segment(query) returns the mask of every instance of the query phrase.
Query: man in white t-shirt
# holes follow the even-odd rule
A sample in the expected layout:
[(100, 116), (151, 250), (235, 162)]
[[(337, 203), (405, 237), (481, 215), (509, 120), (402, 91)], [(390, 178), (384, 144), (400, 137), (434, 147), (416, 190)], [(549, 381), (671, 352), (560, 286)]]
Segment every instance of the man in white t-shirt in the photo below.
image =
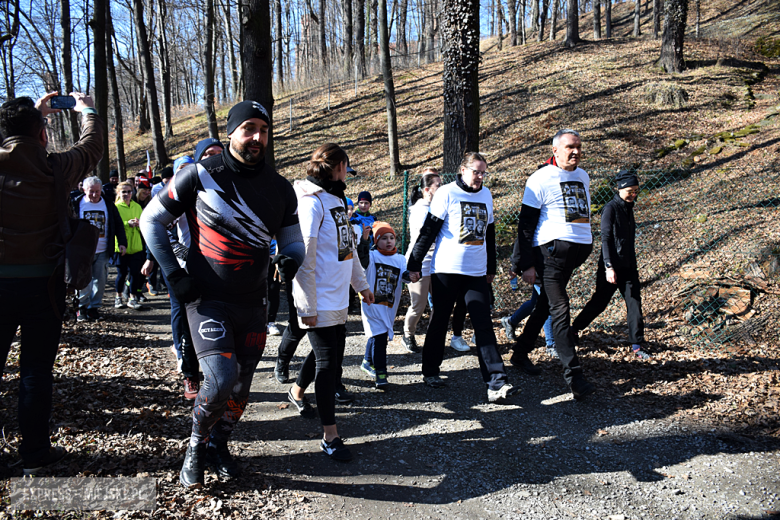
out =
[(99, 237), (92, 266), (92, 281), (88, 286), (79, 292), (79, 309), (77, 313), (77, 321), (97, 320), (101, 318), (99, 312), (101, 305), (107, 277), (107, 263), (116, 250), (123, 255), (126, 249), (127, 243), (123, 222), (113, 202), (102, 196), (102, 187), (99, 177), (89, 177), (83, 181), (84, 194), (75, 200), (75, 205), (79, 218), (88, 220), (100, 230)]
[(569, 303), (566, 287), (573, 273), (587, 258), (592, 250), (592, 233), (590, 223), (590, 205), (589, 176), (579, 166), (582, 145), (579, 134), (575, 130), (563, 129), (555, 134), (552, 145), (553, 157), (527, 180), (519, 222), (518, 236), (512, 257), (513, 272), (522, 273), (522, 279), (529, 284), (541, 283), (541, 290), (534, 309), (517, 341), (511, 360), (512, 364), (530, 375), (538, 375), (542, 371), (527, 358), (549, 314), (552, 318), (552, 326), (556, 349), (564, 369), (564, 377), (576, 400), (595, 392), (595, 387), (584, 378), (575, 347), (575, 340), (571, 327)]

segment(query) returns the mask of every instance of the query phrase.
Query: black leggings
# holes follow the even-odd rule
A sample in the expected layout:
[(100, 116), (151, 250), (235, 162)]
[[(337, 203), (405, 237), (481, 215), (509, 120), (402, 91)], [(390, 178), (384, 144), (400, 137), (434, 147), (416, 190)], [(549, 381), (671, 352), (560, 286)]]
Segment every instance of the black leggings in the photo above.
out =
[(464, 297), (460, 297), (457, 302), (452, 313), (452, 331), (454, 336), (462, 336), (463, 329), (464, 329), (467, 310)]
[(316, 400), (320, 418), (323, 426), (335, 425), (335, 391), (340, 384), (346, 337), (346, 325), (342, 324), (329, 327), (308, 329), (308, 337), (312, 347), (312, 351), (305, 359), (301, 367), (296, 384), (305, 390), (314, 380)]
[(118, 272), (115, 287), (117, 294), (121, 294), (124, 290), (125, 279), (130, 276), (130, 294), (136, 295), (141, 293), (145, 277), (141, 274), (141, 270), (146, 259), (145, 252), (137, 252), (137, 253), (121, 256), (117, 266)]
[(496, 347), (496, 339), (490, 313), (490, 291), (486, 276), (477, 277), (457, 274), (434, 273), (431, 277), (434, 311), (427, 332), (423, 350), (422, 372), (425, 377), (438, 376), (444, 355), (445, 343), (449, 319), (455, 305), (460, 298), (464, 299), (475, 333), (480, 370), (484, 381), (490, 389), (498, 389), (506, 383), (507, 378), (502, 359)]
[(228, 357), (224, 354), (214, 354), (203, 357), (199, 360), (205, 378), (194, 403), (191, 443), (205, 443), (210, 440), (214, 444), (225, 443), (245, 410), (253, 376), (259, 359), (239, 359), (234, 353)]

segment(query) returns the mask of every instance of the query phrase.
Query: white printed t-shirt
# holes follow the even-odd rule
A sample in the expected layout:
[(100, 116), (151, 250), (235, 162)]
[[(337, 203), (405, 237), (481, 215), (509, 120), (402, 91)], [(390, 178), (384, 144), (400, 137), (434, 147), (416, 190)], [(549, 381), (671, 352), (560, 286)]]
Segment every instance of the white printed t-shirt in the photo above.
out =
[(529, 177), (524, 192), (522, 204), (541, 210), (533, 241), (533, 246), (543, 245), (556, 239), (576, 243), (591, 244), (593, 239), (590, 222), (590, 186), (588, 174), (579, 167), (571, 172), (550, 164), (540, 169)]
[(98, 228), (99, 232), (99, 237), (95, 253), (98, 254), (106, 251), (107, 247), (107, 238), (108, 212), (105, 201), (102, 197), (98, 203), (92, 203), (85, 196), (81, 201), (79, 211), (81, 219), (89, 220), (92, 225)]
[[(410, 246), (407, 251), (406, 257), (407, 261), (410, 257), (430, 209), (430, 202), (420, 198), (409, 210)], [(433, 244), (431, 248), (426, 254), (423, 260), (421, 270), (421, 276), (430, 276), (430, 267), (433, 255), (435, 244)]]
[[(316, 265), (315, 271), (317, 311), (338, 311), (349, 308), (349, 293), (348, 288), (351, 279), (354, 250), (354, 234), (348, 218), (344, 201), (340, 198), (321, 190), (313, 194), (308, 194), (304, 190), (313, 188), (320, 189), (308, 181), (296, 181), (295, 188), (298, 199), (298, 214), (302, 236), (317, 238)], [(303, 291), (296, 277), (293, 282), (294, 299), (302, 298)]]
[(493, 202), (491, 192), (483, 186), (478, 192), (474, 193), (465, 191), (453, 182), (440, 187), (433, 198), (430, 209), (432, 215), (445, 221), (436, 239), (436, 245), (431, 264), (431, 273), (448, 273), (472, 276), (483, 276), (487, 274), (487, 257), (486, 240), (487, 226), (493, 222)]
[(393, 340), (393, 325), (401, 297), (402, 287), (401, 275), (406, 269), (406, 258), (398, 253), (390, 256), (384, 255), (376, 250), (371, 250), (369, 254), (369, 264), (366, 269), (366, 278), (375, 298), (374, 304), (368, 305), (363, 301), (362, 306), (362, 319), (365, 333), (369, 338), (384, 333), (388, 333), (388, 341)]

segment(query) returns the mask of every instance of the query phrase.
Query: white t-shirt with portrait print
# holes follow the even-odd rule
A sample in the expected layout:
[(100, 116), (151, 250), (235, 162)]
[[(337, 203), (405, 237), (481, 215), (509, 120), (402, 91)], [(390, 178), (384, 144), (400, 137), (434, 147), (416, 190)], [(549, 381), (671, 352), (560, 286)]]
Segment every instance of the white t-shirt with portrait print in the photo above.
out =
[[(353, 230), (347, 215), (345, 202), (340, 198), (323, 191), (318, 191), (313, 194), (301, 194), (299, 181), (295, 186), (298, 197), (298, 214), (302, 236), (317, 238), (316, 263), (315, 274), (317, 311), (340, 311), (349, 307), (349, 287), (352, 271), (353, 258), (356, 254)], [(293, 282), (294, 295), (302, 290), (296, 277)], [(308, 184), (307, 188), (315, 188), (314, 184), (307, 181), (301, 182)]]
[(403, 284), (401, 278), (402, 273), (406, 270), (406, 259), (402, 254), (385, 255), (374, 249), (369, 252), (369, 264), (365, 271), (367, 281), (375, 299), (374, 304), (369, 305), (362, 301), (362, 319), (365, 333), (369, 338), (384, 333), (388, 333), (388, 341), (393, 340), (393, 326), (400, 301)]
[(538, 170), (528, 178), (521, 204), (540, 209), (539, 221), (534, 235), (533, 246), (543, 245), (554, 240), (562, 240), (575, 243), (591, 244), (593, 239), (590, 222), (590, 210), (591, 204), (589, 175), (579, 167), (573, 171), (568, 171), (550, 164)]
[(463, 191), (454, 181), (439, 188), (434, 196), (430, 206), (430, 214), (445, 221), (436, 239), (436, 244), (431, 264), (431, 273), (448, 273), (472, 276), (484, 276), (487, 272), (487, 253), (486, 238), (487, 226), (493, 222), (493, 202), (491, 192), (484, 186), (476, 193)]
[(92, 225), (98, 228), (99, 232), (99, 237), (95, 253), (98, 254), (106, 251), (107, 247), (107, 238), (108, 212), (105, 201), (102, 196), (98, 203), (92, 203), (84, 196), (81, 201), (79, 208), (79, 218), (89, 220)]

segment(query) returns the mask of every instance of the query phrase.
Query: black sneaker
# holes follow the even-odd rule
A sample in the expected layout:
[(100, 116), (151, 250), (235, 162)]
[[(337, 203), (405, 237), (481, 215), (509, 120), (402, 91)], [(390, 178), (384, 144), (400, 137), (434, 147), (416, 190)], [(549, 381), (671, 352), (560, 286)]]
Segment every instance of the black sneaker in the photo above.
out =
[(352, 459), (351, 451), (346, 447), (340, 438), (336, 437), (331, 442), (327, 442), (323, 439), (321, 442), (321, 450), (331, 458), (338, 461), (346, 462)]
[(89, 317), (88, 316), (88, 311), (86, 307), (80, 307), (77, 311), (77, 322), (84, 322), (88, 321)]
[(138, 294), (138, 301), (142, 303), (144, 303), (148, 301), (148, 298), (143, 294)]
[(587, 381), (584, 377), (579, 377), (574, 379), (573, 379), (570, 385), (570, 389), (573, 395), (574, 399), (579, 401), (583, 399), (587, 396), (594, 393), (596, 391), (596, 387), (591, 383)]
[(514, 366), (518, 368), (527, 374), (532, 375), (540, 375), (543, 371), (532, 363), (527, 354), (515, 352), (510, 359), (510, 363)]
[(275, 367), (274, 372), (275, 377), (278, 382), (284, 384), (289, 382), (289, 362), (281, 359), (277, 358)]
[(35, 477), (36, 475), (42, 468), (56, 463), (62, 459), (67, 455), (67, 451), (62, 447), (56, 446), (51, 446), (47, 454), (43, 457), (35, 461), (23, 461), (23, 472), (25, 477)]
[(289, 389), (287, 395), (288, 399), (295, 407), (300, 415), (306, 418), (312, 418), (316, 416), (316, 412), (309, 402), (305, 394), (301, 400), (296, 400), (292, 393), (292, 389)]
[(205, 459), (206, 445), (202, 443), (198, 443), (196, 447), (188, 446), (186, 453), (185, 458), (180, 474), (180, 483), (187, 488), (199, 488), (203, 486), (204, 482)]
[(97, 321), (102, 320), (102, 316), (100, 314), (99, 310), (96, 308), (91, 308), (87, 310), (87, 317), (91, 320), (93, 320)]
[(410, 353), (417, 353), (420, 349), (416, 342), (416, 338), (414, 335), (410, 336), (403, 335), (402, 339), (402, 343), (406, 350)]
[(236, 462), (228, 450), (227, 443), (216, 446), (209, 445), (206, 449), (206, 466), (223, 478), (226, 479), (237, 478), (240, 474), (240, 470)]
[(354, 394), (349, 393), (344, 386), (340, 386), (342, 387), (336, 389), (335, 396), (335, 402), (341, 404), (347, 404), (353, 402), (355, 398)]

